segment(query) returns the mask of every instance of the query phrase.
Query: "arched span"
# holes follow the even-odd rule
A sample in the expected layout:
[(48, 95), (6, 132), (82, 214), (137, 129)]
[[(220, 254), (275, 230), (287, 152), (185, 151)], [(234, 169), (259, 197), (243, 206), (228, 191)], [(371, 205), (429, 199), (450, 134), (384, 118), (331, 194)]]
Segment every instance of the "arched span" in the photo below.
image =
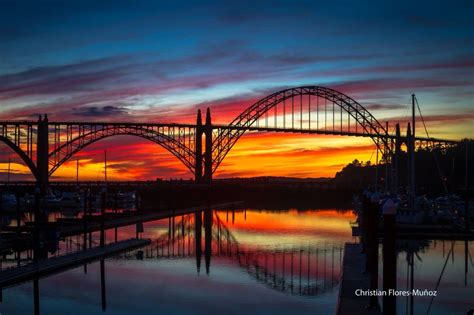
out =
[(137, 136), (154, 142), (160, 145), (169, 151), (175, 156), (194, 174), (194, 152), (183, 143), (176, 139), (171, 135), (167, 135), (151, 128), (144, 126), (135, 125), (131, 126), (101, 125), (96, 125), (96, 128), (91, 128), (88, 132), (80, 133), (74, 138), (58, 147), (49, 154), (50, 168), (49, 177), (66, 161), (79, 151), (91, 144), (102, 139), (113, 136), (122, 135), (128, 135)]
[(37, 178), (37, 169), (34, 163), (33, 162), (21, 148), (16, 145), (9, 139), (3, 136), (0, 136), (0, 141), (4, 142), (6, 144), (18, 154), (28, 167), (33, 175)]
[(213, 167), (212, 171), (215, 172), (222, 161), (237, 141), (246, 131), (245, 127), (250, 127), (264, 114), (277, 105), (289, 99), (306, 95), (314, 96), (322, 98), (332, 102), (350, 115), (363, 129), (365, 133), (370, 134), (372, 139), (381, 153), (385, 156), (385, 150), (390, 148), (387, 137), (387, 130), (375, 118), (371, 113), (360, 104), (345, 94), (329, 88), (318, 86), (303, 86), (282, 90), (274, 93), (260, 100), (249, 107), (231, 122), (229, 126), (240, 127), (235, 129), (230, 128), (221, 131), (213, 141), (212, 153), (213, 159)]

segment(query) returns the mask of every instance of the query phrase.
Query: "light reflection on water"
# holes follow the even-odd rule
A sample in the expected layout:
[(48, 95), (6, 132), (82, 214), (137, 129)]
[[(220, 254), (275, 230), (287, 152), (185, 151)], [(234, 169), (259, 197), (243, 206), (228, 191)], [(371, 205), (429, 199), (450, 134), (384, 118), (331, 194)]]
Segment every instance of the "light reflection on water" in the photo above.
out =
[[(429, 308), (429, 314), (466, 314), (470, 309), (474, 309), (474, 279), (472, 254), (474, 249), (474, 242), (445, 240), (398, 240), (398, 245), (403, 251), (398, 253), (397, 264), (397, 289), (402, 290), (409, 290), (411, 277), (410, 263), (410, 252), (414, 251), (414, 289), (438, 290), (438, 294), (435, 298), (424, 296), (414, 298), (414, 314), (426, 314)], [(397, 299), (397, 314), (409, 314), (410, 300), (406, 297)]]
[[(174, 218), (145, 223), (142, 237), (152, 239), (152, 245), (105, 260), (106, 313), (111, 314), (243, 314), (295, 314), (334, 313), (338, 294), (342, 247), (345, 242), (354, 242), (349, 223), (355, 219), (352, 211), (320, 210), (304, 211), (269, 211), (251, 210), (234, 212), (223, 210), (205, 214), (178, 216)], [(433, 301), (432, 314), (445, 314), (453, 311), (466, 310), (473, 292), (472, 271), (467, 274), (467, 286), (464, 286), (464, 243), (445, 241), (443, 253), (441, 241), (428, 241), (417, 249), (421, 260), (415, 258), (415, 287), (434, 289), (452, 243), (453, 250), (439, 287), (440, 296)], [(39, 280), (41, 314), (102, 314), (100, 263), (89, 264), (86, 275), (81, 267)], [(33, 292), (31, 283), (3, 290), (3, 301), (0, 305), (0, 314), (33, 314)], [(107, 242), (126, 239), (135, 237), (135, 225), (106, 232)], [(403, 290), (406, 286), (406, 252), (398, 254), (398, 287)], [(81, 248), (82, 237), (78, 236), (59, 243), (60, 254)], [(416, 298), (415, 313), (425, 313), (430, 299)], [(405, 314), (405, 300), (398, 299), (398, 314)], [(94, 233), (91, 237), (96, 245), (100, 234)], [(472, 253), (472, 241), (468, 248)], [(471, 259), (469, 268), (473, 268)]]

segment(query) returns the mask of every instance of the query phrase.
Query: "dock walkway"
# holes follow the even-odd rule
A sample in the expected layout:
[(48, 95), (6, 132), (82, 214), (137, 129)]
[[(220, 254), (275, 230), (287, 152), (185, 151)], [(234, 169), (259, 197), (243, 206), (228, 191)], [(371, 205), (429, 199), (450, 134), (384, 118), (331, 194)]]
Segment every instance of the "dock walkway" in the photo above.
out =
[(344, 248), (343, 267), (341, 278), (341, 284), (339, 290), (338, 302), (336, 308), (336, 315), (343, 315), (349, 314), (354, 315), (362, 314), (371, 315), (376, 315), (381, 314), (381, 310), (367, 310), (366, 307), (369, 303), (369, 296), (356, 296), (355, 293), (356, 289), (369, 290), (369, 273), (364, 273), (366, 257), (361, 251), (361, 244), (346, 243)]
[[(112, 218), (104, 218), (104, 228), (108, 229), (127, 226), (135, 224), (159, 220), (181, 215), (191, 214), (198, 211), (203, 211), (209, 209), (224, 209), (230, 207), (242, 206), (242, 202), (231, 202), (229, 203), (225, 203), (208, 206), (203, 206), (181, 209), (156, 212), (141, 213), (135, 214), (133, 212), (127, 215), (119, 215), (114, 217), (114, 214), (109, 214)], [(96, 217), (96, 221), (88, 222), (86, 230), (84, 230), (84, 222), (82, 219), (78, 219), (76, 224), (68, 225), (59, 227), (60, 233), (60, 237), (79, 235), (85, 232), (96, 232), (101, 230), (100, 217)]]
[(37, 277), (44, 277), (58, 272), (64, 270), (74, 268), (83, 264), (98, 260), (115, 254), (148, 245), (151, 241), (148, 239), (130, 239), (101, 247), (97, 247), (61, 256), (50, 258), (37, 263), (33, 263), (19, 267), (7, 269), (0, 271), (0, 288), (2, 288), (17, 285), (31, 280)]
[[(170, 218), (175, 216), (189, 214), (199, 211), (203, 211), (209, 209), (219, 209), (234, 208), (242, 206), (242, 201), (225, 203), (181, 209), (151, 212), (133, 212), (126, 214), (121, 214), (107, 213), (103, 218), (105, 230), (127, 226), (135, 224)], [(61, 238), (100, 231), (102, 229), (101, 218), (99, 214), (98, 216), (88, 216), (86, 222), (81, 218), (64, 220), (64, 222), (59, 221), (47, 223), (39, 229), (46, 230), (55, 230), (58, 238)], [(13, 251), (31, 249), (33, 245), (32, 236), (34, 225), (29, 226), (24, 226), (20, 227), (20, 232), (27, 232), (18, 240), (14, 237), (8, 242), (0, 242), (0, 255), (5, 255), (9, 254)], [(15, 226), (3, 227), (4, 231), (13, 235), (18, 232), (18, 227)]]

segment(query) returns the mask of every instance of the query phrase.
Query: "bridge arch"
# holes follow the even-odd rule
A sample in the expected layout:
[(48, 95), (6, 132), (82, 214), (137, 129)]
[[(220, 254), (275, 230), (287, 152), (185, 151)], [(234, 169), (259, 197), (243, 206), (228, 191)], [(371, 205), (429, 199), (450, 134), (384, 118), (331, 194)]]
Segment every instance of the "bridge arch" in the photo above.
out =
[(2, 136), (0, 136), (0, 142), (3, 142), (8, 146), (17, 154), (18, 154), (30, 170), (34, 177), (36, 178), (38, 177), (36, 165), (34, 163), (26, 153), (12, 141), (6, 137)]
[(273, 93), (261, 99), (246, 109), (229, 124), (229, 127), (236, 127), (223, 130), (214, 138), (212, 146), (212, 157), (213, 162), (212, 169), (213, 174), (225, 157), (241, 136), (247, 131), (245, 128), (251, 127), (259, 118), (279, 104), (287, 100), (307, 95), (311, 96), (315, 96), (332, 102), (352, 117), (358, 125), (362, 127), (364, 133), (369, 134), (377, 148), (386, 159), (390, 156), (386, 154), (390, 148), (387, 131), (367, 109), (350, 97), (340, 92), (330, 88), (318, 86), (303, 86), (299, 87), (290, 88)]
[(49, 153), (49, 160), (50, 168), (48, 174), (50, 176), (65, 162), (75, 154), (89, 145), (103, 139), (113, 136), (128, 135), (135, 136), (146, 139), (158, 144), (166, 149), (175, 156), (194, 174), (194, 151), (178, 139), (155, 128), (137, 125), (123, 125), (123, 126), (111, 124), (112, 125), (98, 125), (85, 132), (81, 132), (73, 138), (57, 147), (53, 151)]

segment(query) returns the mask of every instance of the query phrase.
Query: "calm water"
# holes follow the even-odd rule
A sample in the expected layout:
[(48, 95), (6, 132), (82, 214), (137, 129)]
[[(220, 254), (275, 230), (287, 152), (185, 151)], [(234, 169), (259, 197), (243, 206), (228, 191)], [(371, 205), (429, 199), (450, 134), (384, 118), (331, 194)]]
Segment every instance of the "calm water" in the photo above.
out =
[[(83, 266), (39, 280), (41, 314), (121, 314), (329, 314), (334, 313), (338, 294), (342, 257), (343, 243), (358, 241), (351, 236), (350, 222), (356, 220), (352, 211), (321, 210), (303, 211), (262, 211), (252, 210), (233, 212), (223, 210), (182, 216), (146, 223), (141, 237), (152, 239), (152, 245), (104, 261), (103, 273), (105, 282), (101, 281), (101, 262), (88, 264), (86, 274)], [(433, 300), (430, 314), (461, 314), (472, 306), (471, 299), (474, 295), (472, 258), (468, 256), (469, 273), (465, 275), (464, 242), (425, 241), (417, 243), (407, 241), (406, 249), (417, 251), (415, 258), (415, 288), (434, 289), (447, 259), (449, 259), (439, 285), (439, 296)], [(29, 283), (3, 290), (3, 301), (0, 305), (0, 314), (33, 314), (33, 284)], [(107, 231), (107, 242), (126, 239), (135, 237), (135, 226)], [(406, 251), (398, 254), (398, 283), (400, 290), (407, 287)], [(74, 237), (60, 243), (59, 255), (81, 248), (82, 237)], [(415, 314), (425, 313), (431, 298), (415, 298)], [(399, 314), (405, 314), (406, 299), (398, 299)], [(97, 245), (99, 237), (98, 232), (92, 235), (93, 244)], [(468, 246), (469, 251), (474, 250), (472, 241)]]
[[(438, 290), (438, 297), (414, 297), (414, 314), (426, 314), (429, 308), (429, 314), (466, 314), (468, 310), (474, 309), (474, 266), (472, 254), (474, 250), (474, 242), (456, 241), (441, 241), (399, 241), (398, 246), (408, 251), (398, 253), (397, 266), (397, 289), (402, 290), (409, 290), (411, 273), (408, 253), (414, 250), (414, 289)], [(409, 314), (409, 299), (405, 297), (397, 299), (397, 314)], [(465, 250), (467, 244), (467, 256)], [(467, 263), (467, 274), (466, 271), (466, 261)], [(380, 274), (383, 268), (380, 267)], [(380, 250), (380, 260), (382, 254)], [(383, 282), (379, 281), (381, 286)]]

